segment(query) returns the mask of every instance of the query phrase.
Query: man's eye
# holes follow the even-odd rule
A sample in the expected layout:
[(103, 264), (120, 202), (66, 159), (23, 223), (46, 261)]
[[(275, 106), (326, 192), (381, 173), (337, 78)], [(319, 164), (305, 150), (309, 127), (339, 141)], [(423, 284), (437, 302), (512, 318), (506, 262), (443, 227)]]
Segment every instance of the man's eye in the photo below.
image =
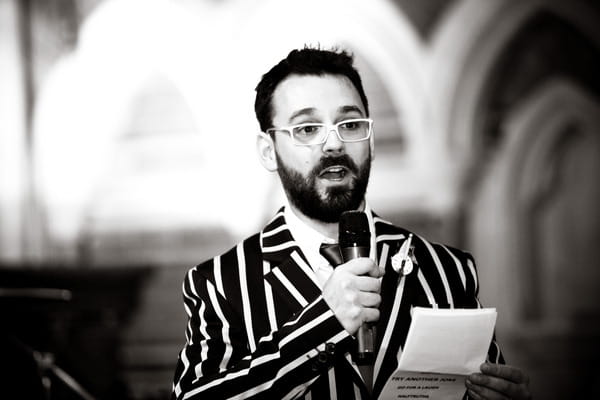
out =
[(358, 128), (358, 123), (354, 121), (350, 121), (348, 122), (344, 122), (340, 124), (340, 128), (344, 129), (345, 130), (353, 130)]
[(299, 126), (296, 130), (297, 134), (306, 136), (308, 135), (312, 135), (316, 134), (319, 130), (320, 126), (318, 125), (305, 125), (300, 127)]

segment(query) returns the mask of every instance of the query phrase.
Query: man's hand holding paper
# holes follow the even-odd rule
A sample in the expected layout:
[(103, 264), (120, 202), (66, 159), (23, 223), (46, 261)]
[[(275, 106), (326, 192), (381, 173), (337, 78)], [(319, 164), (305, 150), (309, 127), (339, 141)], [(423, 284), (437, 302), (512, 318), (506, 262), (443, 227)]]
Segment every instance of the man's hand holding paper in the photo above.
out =
[(492, 308), (478, 309), (433, 309), (414, 307), (412, 321), (404, 348), (399, 355), (398, 368), (387, 383), (380, 398), (427, 399), (462, 399), (466, 389), (470, 397), (477, 400), (486, 399), (531, 399), (526, 377), (518, 368), (502, 365), (492, 365), (484, 363), (493, 334), (496, 318), (496, 310)]
[(466, 384), (468, 391), (469, 397), (475, 400), (502, 400), (506, 399), (529, 400), (532, 398), (529, 388), (529, 378), (519, 369), (513, 366), (496, 364), (485, 363), (480, 366), (481, 373), (474, 373), (467, 377)]

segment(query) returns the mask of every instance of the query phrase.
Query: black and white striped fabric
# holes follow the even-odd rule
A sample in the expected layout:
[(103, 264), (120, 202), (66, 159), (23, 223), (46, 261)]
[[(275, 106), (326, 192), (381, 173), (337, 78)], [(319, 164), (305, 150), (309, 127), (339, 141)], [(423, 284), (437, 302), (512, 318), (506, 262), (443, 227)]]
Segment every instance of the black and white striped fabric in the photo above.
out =
[[(261, 232), (250, 237), (225, 253), (197, 266), (189, 271), (183, 283), (184, 306), (189, 318), (186, 334), (187, 342), (179, 356), (173, 386), (173, 399), (294, 399), (359, 399), (376, 398), (395, 368), (410, 325), (410, 311), (413, 306), (448, 308), (479, 308), (477, 274), (473, 260), (469, 254), (447, 246), (431, 243), (418, 236), (413, 237), (415, 268), (405, 277), (393, 271), (390, 260), (410, 234), (373, 214), (370, 218), (375, 227), (377, 263), (386, 270), (382, 283), (381, 317), (378, 323), (373, 391), (370, 395), (352, 358), (356, 341), (343, 328), (325, 302), (313, 271), (288, 229), (282, 208)], [(489, 362), (504, 363), (498, 346), (492, 341), (488, 355)]]

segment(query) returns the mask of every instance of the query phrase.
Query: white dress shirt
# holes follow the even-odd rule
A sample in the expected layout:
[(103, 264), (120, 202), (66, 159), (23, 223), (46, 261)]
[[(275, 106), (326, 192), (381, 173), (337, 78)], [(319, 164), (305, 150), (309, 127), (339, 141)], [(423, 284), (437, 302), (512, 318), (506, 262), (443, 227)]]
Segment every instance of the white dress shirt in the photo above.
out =
[[(319, 252), (322, 243), (337, 243), (338, 239), (327, 237), (306, 224), (299, 218), (288, 204), (284, 209), (284, 217), (291, 233), (296, 242), (306, 257), (311, 267), (315, 273), (317, 280), (322, 290), (325, 283), (329, 278), (333, 272), (333, 268), (325, 258)], [(368, 217), (370, 228), (372, 245), (371, 247), (370, 258), (375, 259), (373, 227), (373, 223), (369, 206), (365, 204), (365, 212)]]

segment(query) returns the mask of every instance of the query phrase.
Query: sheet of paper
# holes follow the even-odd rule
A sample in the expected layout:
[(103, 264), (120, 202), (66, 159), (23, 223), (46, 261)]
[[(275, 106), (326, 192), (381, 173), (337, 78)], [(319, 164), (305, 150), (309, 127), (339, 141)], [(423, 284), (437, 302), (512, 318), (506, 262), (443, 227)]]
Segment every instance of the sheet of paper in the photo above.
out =
[(421, 400), (425, 399), (432, 400), (461, 400), (466, 390), (465, 383), (466, 375), (457, 375), (424, 373), (396, 370), (384, 388), (378, 399), (388, 399)]
[(479, 371), (480, 364), (484, 362), (492, 337), (497, 314), (495, 308), (471, 309), (435, 309), (414, 307), (412, 317), (412, 321), (404, 348), (399, 361), (398, 369), (410, 371), (443, 373), (464, 375)]
[(479, 367), (485, 360), (493, 334), (497, 314), (495, 308), (473, 309), (435, 309), (414, 307), (411, 323), (404, 348), (400, 355), (398, 367), (386, 384), (380, 398), (385, 399), (462, 399), (465, 392), (464, 380), (468, 374), (479, 371)]

